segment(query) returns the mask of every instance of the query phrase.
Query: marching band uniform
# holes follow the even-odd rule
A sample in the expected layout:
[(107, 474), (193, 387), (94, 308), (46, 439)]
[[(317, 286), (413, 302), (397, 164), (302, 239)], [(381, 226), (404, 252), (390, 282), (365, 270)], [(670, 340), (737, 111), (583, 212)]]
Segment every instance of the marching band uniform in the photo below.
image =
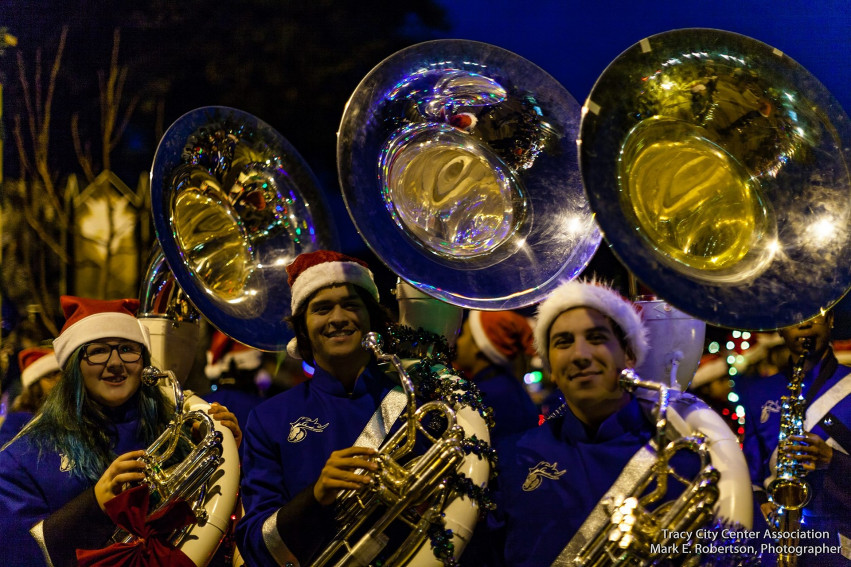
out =
[[(504, 563), (496, 563), (521, 567), (538, 567), (551, 564), (584, 522), (601, 497), (617, 479), (634, 454), (651, 440), (655, 433), (652, 411), (653, 402), (633, 398), (628, 405), (605, 420), (595, 434), (589, 435), (585, 425), (566, 407), (563, 416), (554, 418), (516, 438), (507, 440), (496, 447), (499, 458), (499, 475), (496, 480), (498, 488), (495, 499), (497, 510), (488, 520), (490, 530), (504, 537)], [(677, 455), (678, 460), (671, 464), (688, 476), (696, 470), (695, 461)], [(695, 398), (686, 394), (671, 402), (682, 416)]]
[(469, 375), (481, 392), (484, 404), (492, 408), (494, 413), (494, 426), (491, 434), (495, 444), (500, 439), (526, 430), (538, 425), (538, 411), (522, 384), (512, 372), (511, 364), (514, 359), (525, 354), (531, 356), (535, 355), (532, 329), (523, 316), (511, 311), (499, 311), (487, 312), (471, 310), (456, 344), (458, 355), (454, 365)]
[[(255, 380), (259, 372), (266, 372), (262, 368), (262, 351), (251, 348), (232, 339), (217, 329), (213, 334), (207, 355), (207, 364), (205, 368), (205, 376), (218, 384), (218, 388), (203, 395), (203, 399), (209, 403), (218, 403), (228, 408), (236, 417), (239, 423), (246, 424), (251, 410), (265, 400), (257, 392)], [(244, 445), (240, 444), (238, 451), (241, 460), (243, 456)]]
[[(118, 494), (126, 483), (142, 480), (144, 464), (128, 452), (141, 450), (152, 443), (169, 422), (168, 403), (158, 387), (141, 387), (141, 374), (150, 349), (148, 331), (134, 317), (139, 304), (136, 299), (100, 300), (63, 296), (61, 300), (66, 322), (54, 345), (56, 362), (63, 372), (59, 382), (36, 416), (12, 442), (0, 451), (0, 565), (53, 566), (77, 565), (77, 550), (103, 548), (117, 527), (100, 506), (109, 506), (110, 497)], [(104, 363), (91, 363), (83, 352), (92, 340), (121, 340), (111, 348)], [(234, 417), (225, 410), (224, 415), (213, 415), (238, 435)], [(88, 438), (75, 427), (92, 427), (96, 432)], [(141, 351), (120, 352), (121, 345), (139, 346)], [(130, 363), (123, 359), (140, 356)]]
[[(352, 446), (395, 384), (382, 372), (370, 356), (370, 361), (355, 381), (350, 393), (337, 377), (316, 364), (313, 378), (262, 403), (252, 411), (246, 425), (244, 475), (241, 491), (246, 514), (237, 524), (237, 546), (248, 564), (260, 566), (294, 564), (311, 556), (323, 542), (333, 535), (333, 506), (322, 507), (314, 495), (314, 487), (331, 453)], [(378, 304), (379, 296), (370, 269), (359, 260), (334, 252), (323, 250), (300, 255), (287, 269), (292, 293), (292, 312), (294, 317), (306, 309), (312, 297), (324, 288), (349, 284), (367, 292)], [(291, 341), (287, 349), (290, 356), (301, 358), (297, 338)], [(368, 322), (375, 329), (377, 320)], [(358, 329), (364, 334), (370, 329)]]
[(529, 395), (515, 376), (507, 368), (497, 365), (492, 365), (473, 375), (471, 379), (481, 391), (483, 403), (493, 409), (494, 421), (494, 427), (492, 431), (492, 439), (497, 440), (521, 432), (534, 427), (538, 424), (538, 412)]
[(332, 451), (351, 447), (384, 398), (396, 384), (373, 363), (359, 376), (352, 393), (346, 392), (341, 383), (320, 367), (316, 368), (313, 378), (262, 403), (252, 413), (246, 427), (242, 492), (246, 515), (237, 523), (238, 546), (247, 563), (253, 565), (278, 565), (267, 545), (267, 523), (286, 534), (286, 544), (297, 557), (306, 557), (313, 554), (314, 548), (333, 535), (332, 509), (322, 509), (313, 497), (312, 487)]
[[(12, 405), (12, 409), (0, 425), (0, 447), (2, 447), (20, 431), (32, 417), (58, 378), (60, 370), (52, 348), (36, 347), (31, 347), (18, 352), (18, 360), (21, 371), (21, 380), (22, 392)], [(28, 400), (22, 404), (21, 400), (28, 395)]]
[[(92, 549), (102, 547), (117, 527), (108, 516), (101, 511), (95, 499), (92, 482), (72, 475), (66, 457), (55, 453), (46, 453), (40, 456), (38, 448), (24, 435), (0, 453), (0, 533), (4, 534), (0, 549), (0, 564), (22, 566), (46, 565), (41, 547), (46, 546), (44, 554), (49, 554), (53, 565), (75, 564), (75, 549)], [(146, 447), (139, 435), (139, 413), (134, 407), (138, 402), (135, 398), (110, 413), (115, 428), (109, 435), (117, 455)], [(32, 526), (43, 525), (41, 532), (30, 532)]]
[[(821, 543), (842, 546), (846, 559), (836, 554), (822, 554), (815, 557), (802, 557), (800, 563), (806, 565), (808, 559), (820, 565), (851, 565), (851, 493), (851, 457), (847, 454), (851, 447), (851, 369), (838, 364), (832, 348), (828, 347), (820, 361), (804, 376), (802, 390), (810, 409), (819, 402), (825, 404), (822, 416), (809, 430), (828, 442), (834, 449), (828, 469), (812, 471), (803, 478), (811, 487), (812, 500), (804, 509), (802, 530), (828, 530), (831, 541), (809, 540), (800, 543), (814, 545)], [(788, 388), (790, 372), (787, 368), (785, 373), (739, 381), (746, 418), (744, 448), (758, 502), (766, 502), (767, 496), (764, 490), (773, 477), (772, 455), (777, 450), (781, 411), (781, 397), (789, 394)], [(813, 391), (813, 383), (821, 383), (817, 391)]]

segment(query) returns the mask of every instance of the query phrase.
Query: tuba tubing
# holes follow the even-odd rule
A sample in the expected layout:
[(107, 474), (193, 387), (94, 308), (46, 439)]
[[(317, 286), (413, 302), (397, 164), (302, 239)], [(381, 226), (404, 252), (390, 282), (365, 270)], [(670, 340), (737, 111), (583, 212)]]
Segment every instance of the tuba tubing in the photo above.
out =
[[(465, 495), (459, 495), (446, 506), (443, 511), (446, 528), (452, 530), (452, 541), (455, 547), (455, 558), (458, 559), (471, 538), (479, 516), (479, 508), (477, 503)], [(490, 442), (490, 433), (484, 418), (476, 411), (468, 407), (456, 407), (456, 423), (464, 429), (465, 437), (474, 437)], [(484, 486), (489, 479), (490, 467), (488, 460), (469, 453), (465, 457), (456, 471), (467, 477), (477, 486)], [(412, 567), (435, 567), (443, 564), (435, 558), (430, 545), (423, 545), (408, 564)]]
[[(215, 527), (220, 532), (216, 539), (217, 543), (229, 528), (232, 514), (235, 508), (239, 484), (239, 460), (236, 443), (230, 430), (214, 419), (215, 428), (223, 435), (222, 450), (223, 462), (212, 477), (215, 483), (207, 493), (211, 494), (204, 506), (207, 513), (206, 523)], [(187, 402), (189, 411), (200, 410), (207, 412), (211, 405), (193, 394)]]
[[(462, 313), (460, 308), (426, 295), (406, 282), (399, 281), (397, 285), (396, 295), (399, 300), (400, 323), (413, 328), (422, 328), (443, 335), (454, 344)], [(464, 496), (458, 496), (444, 508), (446, 527), (452, 530), (455, 549), (455, 558), (459, 557), (470, 540), (477, 522), (480, 511), (476, 502)], [(460, 407), (456, 406), (456, 423), (464, 429), (465, 436), (487, 441), (490, 445), (490, 432), (486, 422), (478, 412), (469, 407)], [(479, 459), (474, 453), (465, 457), (456, 471), (468, 478), (477, 486), (483, 486), (488, 482), (490, 474), (490, 465), (486, 459)], [(413, 567), (435, 566), (439, 564), (427, 544), (418, 551), (409, 564)]]
[(723, 520), (735, 521), (747, 529), (751, 529), (753, 525), (753, 516), (751, 482), (748, 467), (736, 437), (721, 417), (708, 407), (696, 407), (684, 418), (678, 414), (674, 408), (668, 407), (668, 418), (675, 429), (681, 432), (701, 433), (705, 436), (711, 458), (712, 466), (716, 468), (721, 475), (718, 483), (719, 497), (715, 507), (715, 516)]
[[(223, 426), (219, 421), (213, 420), (215, 429), (222, 435), (222, 462), (217, 470), (211, 475), (203, 507), (207, 518), (191, 526), (176, 547), (184, 553), (199, 567), (208, 565), (223, 538), (230, 526), (231, 516), (235, 509), (239, 485), (239, 460), (236, 443), (230, 430)], [(190, 395), (183, 405), (187, 411), (201, 410), (206, 413), (211, 405), (195, 395)]]

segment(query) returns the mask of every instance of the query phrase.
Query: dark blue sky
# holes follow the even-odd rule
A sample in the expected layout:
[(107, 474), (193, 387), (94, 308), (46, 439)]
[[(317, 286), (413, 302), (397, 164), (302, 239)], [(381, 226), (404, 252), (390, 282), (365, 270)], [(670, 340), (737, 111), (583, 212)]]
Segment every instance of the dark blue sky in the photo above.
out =
[(717, 28), (753, 37), (786, 53), (817, 77), (833, 94), (847, 112), (851, 112), (851, 4), (846, 0), (723, 0), (687, 1), (539, 0), (438, 0), (447, 9), (453, 28), (446, 36), (487, 42), (515, 52), (542, 67), (563, 84), (580, 103), (587, 97), (597, 77), (618, 54), (645, 37), (673, 29), (693, 27)]

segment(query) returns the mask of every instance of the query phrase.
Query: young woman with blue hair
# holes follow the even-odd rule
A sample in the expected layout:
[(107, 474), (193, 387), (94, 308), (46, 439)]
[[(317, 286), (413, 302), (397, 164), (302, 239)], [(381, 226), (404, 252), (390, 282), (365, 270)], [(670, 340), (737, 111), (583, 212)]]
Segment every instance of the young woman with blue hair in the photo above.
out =
[[(157, 386), (143, 386), (141, 379), (143, 368), (150, 363), (150, 343), (146, 329), (135, 318), (138, 301), (131, 299), (105, 301), (64, 296), (61, 300), (66, 322), (60, 335), (54, 342), (55, 355), (63, 374), (37, 415), (13, 440), (0, 450), (0, 532), (4, 535), (0, 549), (0, 565), (76, 565), (76, 549), (102, 548), (117, 528), (105, 512), (105, 504), (131, 484), (144, 480), (143, 452), (167, 426), (174, 414), (173, 404)], [(209, 413), (231, 430), (238, 442), (241, 435), (235, 417), (222, 406), (214, 405)]]

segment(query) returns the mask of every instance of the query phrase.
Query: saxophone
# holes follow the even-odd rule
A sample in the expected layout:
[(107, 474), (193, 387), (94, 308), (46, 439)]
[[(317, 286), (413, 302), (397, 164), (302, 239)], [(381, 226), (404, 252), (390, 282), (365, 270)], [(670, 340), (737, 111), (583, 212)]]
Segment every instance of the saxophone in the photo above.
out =
[[(792, 448), (794, 444), (790, 437), (804, 435), (803, 427), (806, 409), (806, 401), (802, 394), (802, 384), (805, 373), (804, 366), (813, 349), (813, 339), (808, 337), (803, 340), (803, 352), (794, 365), (790, 382), (787, 387), (790, 393), (781, 398), (781, 420), (777, 451), (776, 476), (767, 487), (768, 499), (778, 507), (769, 520), (777, 529), (785, 534), (796, 533), (801, 525), (802, 510), (808, 503), (811, 497), (810, 486), (803, 478), (806, 473), (801, 463), (790, 456), (787, 450)], [(791, 567), (797, 564), (797, 555), (780, 551), (777, 560), (778, 566)], [(798, 537), (783, 537), (778, 542), (782, 549), (789, 549), (798, 543)]]

